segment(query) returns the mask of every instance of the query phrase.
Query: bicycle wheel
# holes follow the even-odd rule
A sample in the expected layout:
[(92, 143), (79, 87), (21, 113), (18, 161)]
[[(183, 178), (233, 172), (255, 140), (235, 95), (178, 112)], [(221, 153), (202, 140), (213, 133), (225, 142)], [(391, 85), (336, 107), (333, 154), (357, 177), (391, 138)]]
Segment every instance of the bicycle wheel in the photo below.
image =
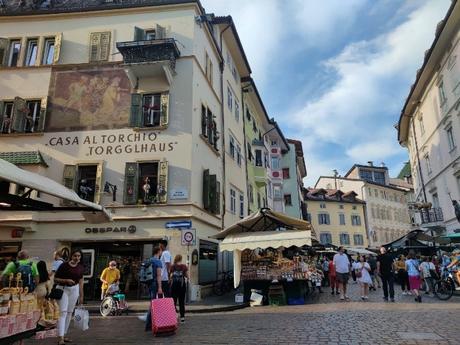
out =
[(451, 298), (453, 294), (454, 291), (454, 287), (450, 281), (446, 280), (440, 280), (435, 283), (434, 288), (434, 293), (438, 299), (443, 300), (447, 300)]
[(110, 316), (116, 308), (115, 307), (115, 302), (112, 297), (105, 297), (102, 301), (100, 305), (100, 314), (104, 317)]

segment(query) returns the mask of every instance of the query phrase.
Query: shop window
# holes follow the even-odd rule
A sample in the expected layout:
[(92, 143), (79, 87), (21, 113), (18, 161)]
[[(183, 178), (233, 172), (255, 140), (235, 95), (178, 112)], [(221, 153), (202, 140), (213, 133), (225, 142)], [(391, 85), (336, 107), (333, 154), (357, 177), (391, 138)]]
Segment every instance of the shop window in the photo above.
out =
[(320, 233), (320, 243), (323, 244), (331, 244), (332, 242), (332, 238), (331, 233)]
[(256, 151), (255, 149), (255, 164), (257, 167), (261, 167), (263, 166), (262, 155), (262, 151), (257, 149)]
[(345, 233), (341, 233), (340, 236), (340, 244), (343, 245), (349, 245), (350, 243), (350, 238), (349, 234)]
[(212, 175), (209, 173), (209, 169), (205, 169), (203, 173), (203, 208), (208, 211), (214, 214), (220, 214), (220, 183), (217, 179), (217, 175)]
[(282, 171), (283, 175), (283, 179), (288, 179), (290, 178), (289, 169), (290, 168), (283, 168)]
[(89, 60), (89, 62), (108, 61), (109, 59), (110, 50), (111, 32), (94, 32), (90, 34)]
[(25, 66), (33, 66), (36, 64), (38, 52), (38, 39), (29, 39), (27, 42), (27, 47), (25, 59)]
[[(102, 164), (83, 164), (79, 165), (65, 165), (63, 175), (63, 185), (72, 190), (75, 190), (79, 197), (85, 200), (97, 203), (100, 203), (101, 186), (102, 180)], [(63, 201), (63, 205), (69, 205), (73, 203), (68, 201)]]
[(214, 282), (217, 280), (218, 260), (218, 246), (216, 243), (200, 240), (199, 247), (199, 263), (198, 268), (199, 274), (199, 284), (203, 284), (202, 285)]
[(353, 239), (354, 237), (354, 245), (364, 245), (364, 242), (363, 235), (359, 234), (354, 234)]
[(284, 198), (285, 205), (290, 206), (292, 206), (292, 201), (291, 194), (286, 194), (285, 193)]
[(214, 119), (215, 117), (209, 108), (203, 105), (202, 104), (201, 113), (201, 134), (204, 139), (218, 152), (218, 141), (219, 137), (218, 134), (217, 125)]
[(126, 163), (125, 167), (124, 190), (124, 203), (129, 205), (138, 204), (167, 203), (168, 169), (168, 161), (153, 161), (140, 163), (134, 162), (130, 163)]
[(330, 218), (329, 214), (321, 213), (319, 214), (318, 215), (318, 223), (321, 225), (329, 225), (330, 223)]
[(29, 133), (42, 132), (44, 124), (46, 112), (46, 98), (39, 100), (25, 100), (19, 97), (16, 97), (13, 102), (0, 102), (0, 112), (1, 116), (0, 121), (1, 133), (4, 134), (15, 132), (20, 133)]

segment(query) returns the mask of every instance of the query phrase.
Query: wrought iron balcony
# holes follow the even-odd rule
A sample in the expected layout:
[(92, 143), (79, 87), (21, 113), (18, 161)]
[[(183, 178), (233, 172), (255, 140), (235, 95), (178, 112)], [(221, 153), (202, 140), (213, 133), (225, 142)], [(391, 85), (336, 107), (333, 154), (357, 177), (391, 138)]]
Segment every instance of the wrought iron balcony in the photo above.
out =
[(175, 68), (176, 59), (180, 56), (180, 52), (173, 38), (164, 38), (166, 39), (142, 40), (138, 41), (118, 42), (117, 47), (123, 57), (125, 64), (136, 64), (165, 61), (168, 61), (173, 71)]
[(429, 209), (422, 209), (418, 210), (419, 216), (420, 214), (421, 223), (424, 224), (440, 222), (444, 221), (443, 213), (441, 208), (431, 208)]
[(264, 146), (264, 141), (262, 140), (253, 139), (252, 144), (254, 146), (260, 146), (264, 147), (265, 145)]

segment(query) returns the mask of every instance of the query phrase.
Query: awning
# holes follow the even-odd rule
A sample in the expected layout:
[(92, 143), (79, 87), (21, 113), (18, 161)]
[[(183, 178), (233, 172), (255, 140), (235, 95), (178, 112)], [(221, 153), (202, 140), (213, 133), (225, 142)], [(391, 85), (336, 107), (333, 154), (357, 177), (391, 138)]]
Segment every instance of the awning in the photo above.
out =
[(220, 251), (229, 251), (250, 249), (253, 250), (259, 248), (264, 249), (269, 248), (273, 248), (297, 246), (300, 247), (306, 245), (311, 246), (311, 232), (307, 230), (303, 230), (297, 231), (292, 230), (288, 231), (276, 231), (254, 232), (231, 234), (226, 237), (220, 244)]
[(443, 243), (460, 243), (460, 233), (452, 233), (444, 236), (438, 237), (446, 242)]
[[(72, 202), (76, 204), (86, 206), (72, 209), (80, 210), (87, 221), (91, 223), (107, 222), (111, 220), (111, 216), (101, 205), (82, 199), (73, 191), (60, 184), (53, 180), (38, 174), (24, 170), (0, 158), (0, 179), (21, 185), (30, 189), (54, 196), (58, 198)], [(51, 204), (31, 199), (29, 203), (33, 211), (34, 207), (48, 211), (47, 206), (50, 211), (69, 210), (69, 208), (63, 207), (55, 207)], [(8, 210), (8, 207), (4, 207), (3, 210)], [(16, 196), (9, 197), (20, 198)]]
[(348, 251), (346, 252), (350, 252), (363, 255), (371, 255), (375, 256), (377, 255), (376, 253), (363, 248), (351, 247), (346, 247), (344, 248)]

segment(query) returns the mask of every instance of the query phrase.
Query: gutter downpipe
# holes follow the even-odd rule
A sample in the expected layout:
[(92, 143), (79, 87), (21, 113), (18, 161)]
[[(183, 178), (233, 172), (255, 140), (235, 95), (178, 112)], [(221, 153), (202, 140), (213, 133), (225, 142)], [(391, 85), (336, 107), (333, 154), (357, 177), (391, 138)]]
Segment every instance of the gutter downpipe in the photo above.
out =
[[(242, 111), (243, 133), (244, 138), (243, 143), (244, 148), (243, 146), (242, 152), (244, 152), (244, 159), (245, 169), (246, 183), (247, 203), (247, 209), (248, 215), (250, 215), (250, 211), (249, 188), (249, 184), (248, 186), (249, 181), (248, 176), (249, 178), (248, 171), (248, 163), (246, 158), (247, 154), (246, 155), (247, 149), (247, 144), (245, 128), (246, 117), (245, 114), (245, 104), (244, 95), (245, 91), (248, 92), (243, 85), (241, 85), (241, 89)], [(240, 84), (242, 84), (242, 83), (240, 79)]]
[(425, 187), (421, 165), (420, 160), (419, 150), (418, 145), (417, 139), (414, 122), (414, 117), (411, 117), (412, 127), (413, 132), (414, 136), (415, 147), (417, 154), (418, 170), (419, 168), (420, 179), (422, 186), (423, 195), (424, 199), (424, 202), (427, 203), (427, 199)]

